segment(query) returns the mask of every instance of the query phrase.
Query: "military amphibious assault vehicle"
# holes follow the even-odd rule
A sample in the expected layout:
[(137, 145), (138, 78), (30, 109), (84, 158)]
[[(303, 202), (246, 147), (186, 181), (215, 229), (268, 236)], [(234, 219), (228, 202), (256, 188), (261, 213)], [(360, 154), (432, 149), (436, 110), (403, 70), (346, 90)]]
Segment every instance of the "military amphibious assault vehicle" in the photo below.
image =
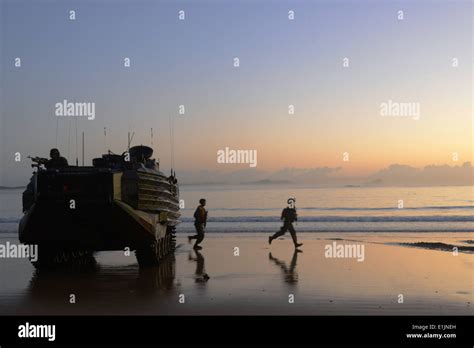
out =
[(116, 250), (135, 251), (140, 267), (157, 265), (161, 260), (174, 251), (175, 245), (175, 228), (179, 222), (179, 186), (174, 172), (168, 177), (159, 170), (159, 163), (152, 158), (153, 150), (146, 146), (134, 146), (121, 155), (109, 153), (93, 160), (93, 166), (70, 166), (46, 169), (44, 166), (46, 159), (33, 158), (35, 171), (29, 185), (23, 195), (23, 208), (24, 214), (19, 226), (19, 234), (20, 242), (31, 245), (38, 245), (38, 259), (31, 262), (37, 267), (51, 267), (55, 265), (86, 260), (96, 251)]

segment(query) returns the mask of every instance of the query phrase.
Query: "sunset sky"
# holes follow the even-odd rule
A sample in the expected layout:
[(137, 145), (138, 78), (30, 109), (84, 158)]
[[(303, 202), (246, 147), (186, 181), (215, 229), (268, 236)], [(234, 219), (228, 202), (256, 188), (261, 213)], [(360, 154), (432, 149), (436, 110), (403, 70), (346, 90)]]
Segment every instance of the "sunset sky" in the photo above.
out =
[[(103, 153), (106, 148), (118, 153), (125, 151), (128, 131), (135, 132), (134, 144), (150, 144), (150, 128), (154, 128), (154, 147), (166, 172), (170, 165), (170, 118), (174, 125), (174, 160), (177, 171), (222, 170), (244, 170), (248, 165), (221, 165), (216, 162), (216, 151), (225, 148), (258, 150), (258, 170), (277, 171), (286, 167), (298, 168), (341, 167), (343, 175), (366, 176), (396, 163), (421, 168), (428, 165), (460, 165), (473, 159), (472, 66), (472, 1), (138, 1), (44, 1), (0, 0), (1, 81), (0, 88), (2, 183), (10, 185), (24, 184), (31, 172), (26, 155), (47, 156), (51, 147), (57, 146), (72, 164), (76, 156), (76, 118), (56, 118), (54, 105), (64, 100), (96, 103), (96, 120), (77, 119), (77, 133), (86, 133), (86, 163)], [(382, 117), (379, 104), (389, 101), (420, 103), (420, 120), (405, 117)], [(24, 157), (21, 163), (14, 162), (14, 152), (20, 152)], [(131, 58), (131, 68), (123, 67), (124, 57)], [(185, 10), (185, 21), (178, 20), (178, 10)], [(76, 10), (76, 21), (69, 20), (70, 9)], [(185, 104), (186, 115), (178, 115), (178, 107)], [(295, 20), (288, 20), (288, 10), (295, 10)], [(15, 57), (21, 57), (22, 67), (14, 67)], [(289, 104), (295, 105), (295, 115), (288, 115)], [(234, 57), (240, 58), (240, 68), (233, 67)], [(452, 162), (453, 151), (459, 153), (459, 162)], [(404, 20), (397, 20), (398, 10), (404, 10)], [(344, 57), (349, 58), (349, 68), (342, 67)], [(348, 152), (351, 160), (343, 162), (343, 152)], [(453, 68), (453, 57), (460, 65)], [(104, 145), (104, 126), (108, 134)]]

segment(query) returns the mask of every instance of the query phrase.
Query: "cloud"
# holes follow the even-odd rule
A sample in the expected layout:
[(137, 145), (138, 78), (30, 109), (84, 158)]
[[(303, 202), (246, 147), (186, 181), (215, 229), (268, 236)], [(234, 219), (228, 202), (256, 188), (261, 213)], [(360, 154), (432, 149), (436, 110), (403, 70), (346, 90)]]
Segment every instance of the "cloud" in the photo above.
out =
[[(275, 171), (267, 171), (249, 168), (233, 171), (202, 170), (198, 171), (178, 171), (177, 176), (181, 184), (199, 184), (206, 185), (233, 184), (237, 185), (242, 184), (304, 184), (318, 186), (345, 186), (349, 185), (362, 186), (465, 186), (474, 185), (474, 169), (471, 162), (466, 162), (461, 165), (454, 166), (444, 165), (429, 165), (422, 168), (418, 168), (401, 164), (393, 164), (370, 175), (356, 177), (347, 175), (341, 167), (290, 168), (285, 168)], [(12, 183), (14, 186), (24, 184), (28, 180)]]
[(393, 164), (371, 175), (362, 177), (354, 177), (345, 175), (341, 167), (291, 168), (285, 168), (273, 172), (254, 169), (245, 169), (232, 172), (208, 171), (192, 171), (177, 173), (181, 183), (188, 184), (232, 184), (267, 183), (310, 184), (320, 186), (339, 186), (350, 185), (373, 186), (411, 186), (474, 185), (473, 167), (470, 161), (458, 166), (440, 165), (428, 165), (422, 169), (402, 164)]
[(427, 186), (432, 185), (436, 186), (443, 185), (473, 185), (473, 167), (471, 162), (466, 162), (459, 166), (439, 165), (428, 165), (421, 169), (405, 165), (393, 164), (368, 177), (367, 183), (381, 185), (403, 185), (412, 186), (425, 185)]

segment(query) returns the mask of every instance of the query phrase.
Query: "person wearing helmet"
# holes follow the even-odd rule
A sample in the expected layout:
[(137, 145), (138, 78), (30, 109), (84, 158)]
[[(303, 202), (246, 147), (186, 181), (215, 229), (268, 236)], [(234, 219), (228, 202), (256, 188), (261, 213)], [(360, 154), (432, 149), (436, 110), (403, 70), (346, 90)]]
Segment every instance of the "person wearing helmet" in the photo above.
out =
[(203, 241), (205, 234), (204, 230), (206, 226), (207, 220), (207, 216), (208, 212), (205, 210), (206, 200), (202, 198), (199, 201), (200, 205), (197, 208), (194, 214), (194, 218), (195, 220), (194, 224), (197, 234), (193, 236), (188, 236), (188, 241), (191, 242), (194, 238), (196, 241), (193, 247), (194, 249), (199, 250), (203, 248), (199, 244)]
[(61, 157), (59, 150), (55, 148), (54, 148), (50, 150), (50, 159), (45, 163), (45, 167), (48, 169), (55, 169), (59, 168), (68, 167), (68, 163), (66, 159), (63, 157)]
[(271, 244), (273, 240), (283, 235), (288, 231), (290, 232), (295, 248), (297, 248), (303, 245), (302, 243), (298, 243), (297, 240), (296, 232), (293, 226), (293, 222), (297, 221), (297, 215), (295, 205), (295, 198), (289, 198), (287, 202), (289, 206), (282, 210), (281, 219), (283, 221), (283, 225), (280, 230), (273, 235), (274, 236), (270, 236), (268, 240), (269, 244)]

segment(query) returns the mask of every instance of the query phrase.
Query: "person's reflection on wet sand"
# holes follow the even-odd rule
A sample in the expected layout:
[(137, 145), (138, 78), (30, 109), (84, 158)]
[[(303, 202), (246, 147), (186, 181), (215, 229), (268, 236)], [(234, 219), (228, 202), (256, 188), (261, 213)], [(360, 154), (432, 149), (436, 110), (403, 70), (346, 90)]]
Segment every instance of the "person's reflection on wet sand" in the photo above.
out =
[(195, 277), (196, 284), (197, 283), (206, 283), (210, 278), (208, 274), (206, 273), (205, 268), (205, 260), (203, 256), (198, 250), (194, 249), (195, 257), (192, 256), (192, 252), (189, 253), (188, 260), (197, 262), (196, 266)]
[(298, 281), (298, 274), (296, 271), (297, 259), (298, 255), (301, 251), (297, 249), (295, 249), (289, 267), (286, 264), (286, 263), (273, 256), (271, 252), (269, 254), (269, 260), (274, 262), (276, 265), (280, 267), (283, 273), (285, 282), (291, 284), (296, 284)]

